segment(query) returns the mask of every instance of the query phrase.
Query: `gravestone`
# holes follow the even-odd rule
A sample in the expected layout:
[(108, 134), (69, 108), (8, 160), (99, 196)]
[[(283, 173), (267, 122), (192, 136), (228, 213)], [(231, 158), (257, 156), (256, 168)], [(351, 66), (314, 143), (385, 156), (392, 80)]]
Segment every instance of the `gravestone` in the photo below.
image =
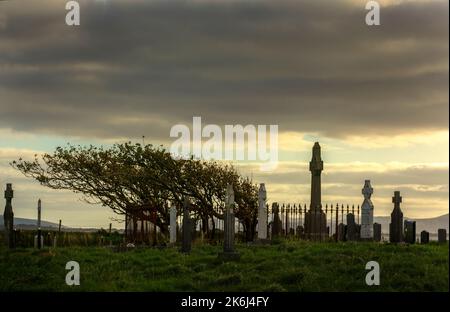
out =
[(422, 230), (420, 237), (421, 237), (421, 241), (420, 239), (421, 244), (428, 244), (429, 242), (429, 232), (428, 232), (424, 230), (423, 232)]
[(172, 244), (176, 243), (176, 238), (177, 224), (176, 220), (177, 216), (177, 210), (174, 204), (170, 209), (170, 243)]
[(347, 213), (347, 241), (356, 241), (357, 239), (357, 229), (355, 221), (355, 217), (353, 213), (349, 213), (348, 215)]
[(183, 216), (182, 241), (182, 245), (181, 252), (186, 253), (190, 253), (191, 249), (192, 237), (192, 222), (190, 216), (190, 204), (189, 199), (185, 198), (183, 206)]
[(41, 201), (40, 199), (38, 200), (38, 204), (37, 211), (38, 209), (37, 226), (37, 240), (36, 238), (37, 244), (37, 248), (40, 250), (43, 244), (42, 243), (41, 222)]
[(260, 185), (259, 191), (258, 202), (258, 239), (261, 240), (267, 240), (267, 212), (266, 203), (267, 195), (264, 182), (263, 184), (262, 182)]
[(405, 238), (405, 242), (410, 244), (414, 244), (416, 240), (416, 223), (415, 221), (411, 221), (405, 220), (404, 223), (405, 232), (404, 236)]
[(399, 191), (395, 191), (394, 193), (394, 197), (392, 197), (392, 201), (394, 204), (394, 208), (391, 214), (391, 221), (389, 229), (389, 238), (391, 243), (396, 243), (403, 242), (403, 214), (400, 208), (400, 203), (402, 202), (402, 198)]
[(8, 183), (7, 185), (6, 183), (6, 189), (4, 193), (4, 198), (6, 199), (6, 203), (4, 213), (3, 215), (4, 219), (5, 241), (8, 247), (11, 248), (15, 248), (14, 229), (14, 214), (12, 209), (12, 205), (13, 193), (12, 184)]
[(323, 170), (323, 162), (321, 158), (321, 148), (318, 142), (315, 142), (312, 151), (312, 158), (309, 165), (309, 169), (311, 173), (311, 194), (310, 209), (305, 215), (305, 222), (304, 222), (306, 238), (312, 240), (316, 240), (320, 241), (327, 238), (327, 228), (326, 215), (322, 209), (321, 198), (321, 173)]
[(365, 180), (364, 186), (362, 190), (362, 194), (364, 195), (364, 200), (361, 206), (361, 226), (360, 235), (361, 239), (365, 240), (369, 240), (373, 239), (373, 220), (374, 206), (371, 200), (371, 196), (373, 193), (373, 188), (371, 187), (370, 180)]
[(441, 243), (446, 243), (447, 241), (447, 236), (446, 229), (438, 229), (438, 242)]
[(276, 202), (272, 204), (272, 211), (274, 215), (274, 218), (272, 224), (272, 239), (280, 235), (281, 234), (282, 226), (282, 222), (279, 215), (279, 206)]
[(34, 238), (34, 248), (35, 248), (39, 249), (44, 247), (44, 238), (41, 234), (40, 238), (40, 242), (38, 239), (39, 235), (35, 235)]
[(226, 209), (224, 217), (224, 247), (223, 252), (219, 254), (219, 258), (224, 261), (233, 260), (237, 260), (240, 258), (240, 254), (234, 249), (235, 229), (235, 225), (234, 206), (235, 206), (233, 185), (229, 184), (227, 185), (226, 200)]
[(381, 224), (377, 223), (374, 223), (373, 226), (373, 240), (377, 242), (380, 242), (382, 239), (382, 229)]
[(346, 228), (345, 224), (341, 223), (338, 225), (337, 234), (337, 240), (340, 241), (345, 241), (346, 229)]

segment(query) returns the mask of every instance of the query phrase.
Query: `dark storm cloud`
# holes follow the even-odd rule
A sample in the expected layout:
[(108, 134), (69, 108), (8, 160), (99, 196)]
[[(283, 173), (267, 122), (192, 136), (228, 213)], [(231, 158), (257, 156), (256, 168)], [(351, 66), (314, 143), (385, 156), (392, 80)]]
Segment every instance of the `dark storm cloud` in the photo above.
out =
[(230, 2), (180, 1), (81, 1), (81, 27), (69, 27), (64, 24), (64, 6), (61, 1), (14, 1), (0, 4), (0, 13), (5, 21), (0, 29), (0, 126), (31, 132), (54, 132), (66, 135), (113, 137), (120, 136), (136, 137), (143, 134), (157, 138), (167, 138), (171, 125), (180, 122), (190, 123), (193, 115), (202, 116), (206, 123), (228, 124), (232, 123), (279, 124), (281, 131), (318, 131), (327, 136), (340, 137), (352, 134), (400, 134), (412, 131), (448, 129), (448, 2), (414, 3), (409, 2), (381, 8), (381, 27), (366, 27), (364, 3), (352, 4), (342, 1), (234, 1)]

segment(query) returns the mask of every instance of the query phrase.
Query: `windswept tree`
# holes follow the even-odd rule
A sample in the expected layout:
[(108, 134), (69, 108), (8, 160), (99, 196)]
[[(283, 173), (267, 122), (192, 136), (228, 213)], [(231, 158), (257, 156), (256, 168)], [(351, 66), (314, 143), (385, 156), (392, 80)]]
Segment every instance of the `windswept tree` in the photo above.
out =
[(181, 209), (184, 197), (191, 199), (193, 211), (201, 221), (203, 231), (207, 234), (213, 233), (215, 226), (214, 219), (223, 219), (225, 193), (227, 184), (233, 184), (237, 206), (236, 216), (243, 224), (247, 239), (254, 237), (256, 225), (257, 197), (257, 186), (247, 179), (240, 176), (232, 165), (214, 161), (206, 161), (192, 158), (188, 159), (175, 159), (164, 148), (150, 145), (133, 144), (129, 142), (115, 145), (108, 148), (92, 146), (74, 146), (69, 144), (65, 147), (58, 147), (52, 154), (36, 155), (33, 161), (20, 159), (10, 164), (26, 176), (37, 180), (40, 184), (53, 189), (69, 190), (83, 195), (85, 201), (92, 204), (100, 204), (109, 208), (119, 215), (127, 215), (132, 210), (150, 207), (155, 214), (154, 222), (160, 229), (162, 233), (167, 233), (169, 220), (168, 209), (168, 201)]

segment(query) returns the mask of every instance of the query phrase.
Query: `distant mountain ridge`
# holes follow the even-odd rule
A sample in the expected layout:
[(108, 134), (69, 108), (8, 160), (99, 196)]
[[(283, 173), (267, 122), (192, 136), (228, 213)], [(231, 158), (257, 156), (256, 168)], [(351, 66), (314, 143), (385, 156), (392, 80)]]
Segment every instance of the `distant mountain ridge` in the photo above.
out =
[[(402, 218), (405, 220), (416, 221), (416, 233), (418, 234), (423, 230), (427, 231), (431, 233), (437, 233), (437, 230), (442, 228), (447, 230), (447, 234), (449, 231), (449, 214), (444, 215), (433, 218), (418, 219), (406, 217)], [(374, 218), (374, 222), (378, 223), (382, 225), (382, 233), (389, 233), (390, 216), (379, 216)]]
[[(28, 227), (32, 226), (36, 226), (37, 222), (37, 220), (36, 219), (18, 218), (14, 217), (14, 225), (19, 228), (22, 226)], [(41, 221), (41, 226), (47, 228), (58, 228), (59, 224), (42, 220)], [(3, 215), (0, 215), (0, 228), (3, 228), (4, 224), (4, 220)], [(64, 226), (62, 226), (62, 228), (67, 228)]]

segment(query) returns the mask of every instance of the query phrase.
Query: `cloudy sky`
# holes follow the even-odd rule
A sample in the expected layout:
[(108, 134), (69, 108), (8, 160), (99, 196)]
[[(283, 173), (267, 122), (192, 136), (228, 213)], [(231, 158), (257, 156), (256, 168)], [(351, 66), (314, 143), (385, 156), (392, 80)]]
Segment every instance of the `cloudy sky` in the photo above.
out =
[(274, 172), (263, 173), (255, 163), (236, 163), (242, 173), (267, 186), (269, 201), (308, 203), (310, 188), (309, 162), (314, 141), (320, 141), (325, 164), (322, 181), (323, 203), (361, 204), (364, 179), (371, 179), (374, 192), (375, 215), (388, 215), (392, 209), (391, 198), (395, 189), (402, 192), (404, 215), (417, 218), (438, 216), (449, 212), (449, 88), (449, 64), (448, 1), (381, 1), (381, 26), (370, 27), (365, 24), (365, 1), (353, 0), (234, 0), (151, 1), (147, 0), (81, 0), (81, 26), (71, 28), (65, 24), (65, 0), (9, 0), (0, 2), (0, 185), (11, 182), (15, 190), (14, 208), (17, 217), (34, 217), (37, 198), (43, 199), (43, 218), (50, 221), (61, 219), (68, 226), (108, 226), (112, 215), (108, 208), (86, 205), (70, 192), (49, 190), (15, 172), (7, 163), (20, 157), (31, 158), (35, 153), (50, 152), (64, 143), (108, 145), (115, 142), (140, 141), (144, 134), (146, 143), (171, 145), (170, 130), (174, 124), (192, 124), (192, 116), (201, 116), (204, 123), (222, 125), (228, 124), (279, 125), (279, 166)]

